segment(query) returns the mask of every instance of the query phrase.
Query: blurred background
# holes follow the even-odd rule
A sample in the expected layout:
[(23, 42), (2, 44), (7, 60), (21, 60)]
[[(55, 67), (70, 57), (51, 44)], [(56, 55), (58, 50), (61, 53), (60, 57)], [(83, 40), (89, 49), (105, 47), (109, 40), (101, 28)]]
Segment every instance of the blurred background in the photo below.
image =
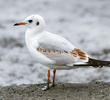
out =
[[(47, 24), (46, 29), (49, 31), (60, 35), (63, 36), (73, 43), (76, 46), (84, 50), (92, 57), (99, 59), (106, 60), (110, 60), (110, 0), (0, 0), (0, 85), (5, 86), (5, 85), (20, 84), (30, 84), (41, 83), (46, 82), (47, 76), (47, 67), (45, 67), (37, 63), (36, 63), (35, 59), (31, 56), (26, 47), (24, 37), (26, 28), (24, 27), (15, 27), (12, 25), (16, 23), (16, 22), (21, 21), (26, 17), (32, 14), (39, 14), (45, 18)], [(57, 71), (56, 77), (56, 81), (58, 82), (81, 83), (85, 83), (90, 82), (96, 80), (108, 82), (110, 82), (110, 69), (109, 67), (98, 69), (93, 68), (89, 67), (91, 68), (81, 68), (64, 71)]]

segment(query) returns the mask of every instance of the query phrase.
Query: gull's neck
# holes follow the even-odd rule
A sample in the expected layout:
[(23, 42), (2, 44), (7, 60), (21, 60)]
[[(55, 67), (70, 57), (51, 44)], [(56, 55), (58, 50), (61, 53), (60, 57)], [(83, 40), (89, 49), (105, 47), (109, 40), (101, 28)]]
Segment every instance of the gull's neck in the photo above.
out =
[(41, 34), (44, 30), (38, 30), (35, 28), (29, 28), (26, 30), (25, 37), (25, 41), (27, 46), (29, 46), (29, 44), (31, 44), (37, 36), (37, 35)]
[(27, 29), (25, 34), (26, 38), (33, 38), (37, 35), (42, 33), (43, 31), (43, 29), (31, 28), (29, 28)]

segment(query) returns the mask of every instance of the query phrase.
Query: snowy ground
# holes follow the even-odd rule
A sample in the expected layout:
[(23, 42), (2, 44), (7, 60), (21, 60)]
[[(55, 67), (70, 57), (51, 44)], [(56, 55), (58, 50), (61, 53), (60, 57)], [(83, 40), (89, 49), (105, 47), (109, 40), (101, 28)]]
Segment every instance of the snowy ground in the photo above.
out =
[[(46, 67), (42, 67), (42, 65), (36, 63), (32, 57), (30, 55), (26, 48), (24, 40), (24, 34), (25, 28), (23, 27), (13, 27), (13, 24), (24, 19), (26, 17), (31, 14), (38, 14), (42, 15), (45, 19), (47, 24), (47, 30), (63, 36), (69, 40), (78, 47), (88, 52), (88, 54), (96, 58), (99, 58), (105, 60), (109, 60), (110, 58), (110, 24), (110, 0), (0, 0), (0, 85), (22, 84), (23, 83), (27, 84), (30, 83), (41, 83), (46, 82), (47, 69)], [(57, 71), (56, 81), (59, 82), (72, 82), (70, 83), (77, 82), (84, 83), (89, 82), (93, 80), (99, 80), (103, 81), (110, 82), (110, 68), (106, 67), (108, 68), (96, 69), (92, 68), (80, 69), (82, 68), (65, 71)]]

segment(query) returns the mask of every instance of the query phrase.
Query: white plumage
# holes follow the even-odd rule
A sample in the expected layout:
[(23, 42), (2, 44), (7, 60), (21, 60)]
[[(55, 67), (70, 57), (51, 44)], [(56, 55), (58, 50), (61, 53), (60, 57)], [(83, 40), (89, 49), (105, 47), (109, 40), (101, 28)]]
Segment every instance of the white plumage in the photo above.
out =
[[(35, 57), (36, 61), (49, 67), (49, 68), (58, 69), (70, 69), (75, 67), (69, 67), (72, 66), (76, 63), (84, 63), (88, 61), (88, 57), (85, 59), (80, 59), (80, 57), (78, 54), (76, 58), (71, 52), (76, 48), (76, 47), (69, 42), (69, 41), (64, 38), (60, 36), (46, 31), (45, 28), (45, 22), (43, 18), (41, 16), (37, 15), (32, 15), (28, 17), (23, 21), (27, 24), (26, 25), (28, 28), (25, 34), (25, 38), (26, 44), (31, 54)], [(33, 21), (30, 24), (29, 20)], [(39, 48), (42, 50), (37, 50)], [(47, 50), (48, 51), (43, 51), (43, 50)], [(39, 24), (39, 25), (36, 24), (40, 23)], [(66, 53), (67, 52), (69, 53)]]

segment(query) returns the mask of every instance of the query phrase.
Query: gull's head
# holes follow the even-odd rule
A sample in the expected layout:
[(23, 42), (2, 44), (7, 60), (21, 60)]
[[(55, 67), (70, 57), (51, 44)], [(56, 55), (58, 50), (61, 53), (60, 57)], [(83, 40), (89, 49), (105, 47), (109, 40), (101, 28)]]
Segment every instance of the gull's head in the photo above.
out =
[(45, 21), (44, 21), (43, 17), (42, 17), (39, 15), (30, 15), (32, 16), (28, 16), (28, 17), (24, 19), (24, 21), (19, 22), (13, 25), (16, 26), (23, 25), (30, 29), (35, 29), (39, 31), (44, 29), (45, 25)]

